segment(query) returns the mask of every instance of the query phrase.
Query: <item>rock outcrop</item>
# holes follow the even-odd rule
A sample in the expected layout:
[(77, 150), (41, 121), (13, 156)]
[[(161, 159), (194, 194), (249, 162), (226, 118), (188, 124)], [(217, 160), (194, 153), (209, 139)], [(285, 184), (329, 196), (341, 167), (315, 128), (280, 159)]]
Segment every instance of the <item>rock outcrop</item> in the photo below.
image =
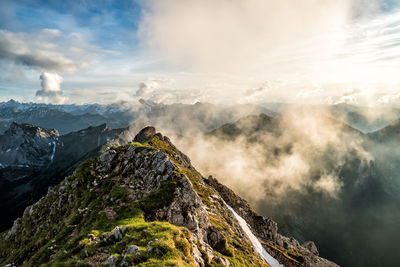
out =
[(167, 137), (155, 132), (154, 128), (149, 127), (141, 131), (134, 140), (139, 141), (108, 149), (95, 159), (84, 162), (76, 171), (59, 185), (49, 189), (47, 195), (25, 210), (23, 217), (15, 221), (13, 228), (0, 236), (0, 263), (21, 266), (36, 266), (46, 263), (85, 266), (129, 266), (143, 264), (154, 266), (269, 266), (254, 246), (229, 206), (247, 222), (251, 230), (271, 256), (286, 266), (336, 266), (335, 264), (317, 256), (312, 245), (301, 246), (296, 240), (278, 235), (276, 222), (255, 213), (246, 202), (212, 177), (205, 179), (191, 164), (189, 158), (179, 151)]

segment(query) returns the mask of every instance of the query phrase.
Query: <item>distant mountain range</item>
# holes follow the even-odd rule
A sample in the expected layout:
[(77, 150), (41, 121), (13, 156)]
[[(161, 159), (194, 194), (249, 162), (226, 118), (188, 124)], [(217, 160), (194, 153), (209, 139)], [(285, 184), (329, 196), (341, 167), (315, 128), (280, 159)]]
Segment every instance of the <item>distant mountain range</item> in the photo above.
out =
[[(4, 103), (0, 103), (0, 132), (6, 130), (12, 122), (24, 123), (28, 123), (45, 128), (53, 128), (58, 130), (60, 134), (65, 134), (74, 131), (81, 130), (81, 129), (105, 123), (115, 128), (124, 127), (128, 125), (126, 122), (113, 118), (107, 117), (99, 113), (79, 113), (78, 110), (84, 110), (89, 107), (74, 106), (58, 106), (38, 104), (28, 103), (19, 103), (11, 100)], [(76, 109), (71, 108), (76, 107)]]
[[(28, 123), (46, 128), (53, 128), (58, 130), (60, 134), (64, 134), (104, 123), (114, 128), (126, 127), (136, 121), (149, 121), (165, 130), (176, 133), (183, 134), (189, 131), (194, 131), (208, 132), (226, 123), (232, 123), (247, 115), (265, 114), (271, 117), (275, 117), (290, 108), (302, 106), (291, 104), (268, 103), (261, 105), (244, 104), (225, 107), (207, 103), (183, 104), (173, 104), (167, 105), (142, 99), (135, 103), (123, 102), (105, 105), (97, 104), (90, 104), (78, 105), (74, 104), (58, 105), (35, 103), (20, 103), (12, 99), (7, 102), (0, 102), (0, 132), (7, 130), (13, 121), (20, 123)], [(328, 105), (311, 106), (313, 110), (327, 115), (345, 123), (365, 133), (370, 133), (385, 127), (400, 118), (400, 109), (389, 107), (367, 107), (344, 104)], [(192, 123), (187, 127), (188, 119)], [(174, 127), (170, 127), (172, 122)]]
[[(188, 131), (200, 131), (204, 132), (209, 131), (227, 122), (233, 122), (242, 117), (247, 115), (264, 113), (275, 117), (277, 114), (265, 108), (254, 105), (239, 105), (227, 107), (221, 107), (216, 105), (204, 103), (197, 103), (193, 105), (175, 104), (169, 105), (159, 104), (141, 99), (140, 101), (135, 104), (123, 102), (119, 104), (103, 105), (96, 104), (78, 105), (50, 105), (34, 103), (22, 103), (12, 100), (0, 103), (0, 132), (5, 132), (13, 122), (31, 124), (45, 128), (56, 129), (62, 135), (73, 131), (77, 131), (92, 126), (96, 126), (105, 123), (113, 128), (123, 128), (137, 121), (151, 121), (154, 125), (159, 125), (164, 129), (182, 134)], [(191, 123), (190, 128), (187, 123), (188, 119)]]

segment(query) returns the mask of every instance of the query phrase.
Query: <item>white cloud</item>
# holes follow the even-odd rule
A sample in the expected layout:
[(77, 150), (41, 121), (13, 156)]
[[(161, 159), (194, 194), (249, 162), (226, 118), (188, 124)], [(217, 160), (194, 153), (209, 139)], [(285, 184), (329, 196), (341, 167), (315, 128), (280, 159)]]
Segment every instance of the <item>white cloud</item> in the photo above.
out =
[(36, 92), (36, 101), (38, 102), (56, 104), (64, 104), (67, 99), (68, 98), (63, 95), (61, 88), (61, 84), (63, 80), (63, 78), (59, 75), (55, 73), (44, 72), (40, 75), (41, 83), (41, 89)]
[(139, 88), (136, 92), (136, 96), (141, 97), (147, 96), (156, 89), (159, 88), (159, 84), (155, 81), (154, 80), (152, 81), (146, 82), (142, 82), (139, 84)]
[(332, 197), (337, 198), (340, 191), (343, 186), (343, 182), (339, 180), (339, 179), (336, 175), (328, 174), (323, 174), (319, 179), (319, 180), (312, 184), (313, 188), (317, 191), (324, 193)]
[[(297, 44), (299, 40), (303, 40), (325, 32), (330, 32), (346, 24), (350, 17), (352, 1), (344, 0), (334, 0), (319, 2), (312, 0), (300, 0), (295, 2), (287, 0), (278, 1), (268, 0), (239, 0), (235, 1), (223, 0), (218, 1), (174, 0), (169, 2), (152, 0), (144, 2), (145, 12), (139, 28), (139, 37), (143, 45), (155, 56), (160, 56), (173, 65), (188, 67), (195, 70), (228, 72), (237, 71), (241, 72), (265, 65), (265, 60), (277, 60), (269, 53), (286, 45)], [(280, 65), (274, 67), (282, 67), (283, 61)], [(323, 45), (329, 45), (328, 41)]]
[(400, 92), (396, 92), (398, 93), (393, 93), (380, 96), (377, 102), (383, 104), (398, 104), (400, 101)]
[[(201, 73), (204, 77), (197, 89), (214, 90), (213, 102), (218, 102), (217, 95), (236, 102), (297, 101), (320, 103), (332, 95), (333, 102), (359, 103), (363, 102), (376, 103), (375, 95), (377, 88), (385, 90), (389, 87), (400, 83), (398, 74), (399, 64), (397, 59), (400, 49), (398, 44), (400, 12), (380, 14), (378, 1), (354, 0), (331, 0), (323, 1), (305, 0), (294, 1), (287, 0), (279, 1), (265, 0), (212, 1), (178, 0), (166, 1), (151, 0), (143, 2), (144, 14), (139, 25), (139, 38), (142, 47), (148, 57), (159, 63), (172, 75), (179, 76), (176, 71), (186, 71), (197, 82), (195, 76)], [(284, 80), (285, 84), (274, 86), (269, 91), (258, 90), (263, 81)], [(343, 95), (348, 88), (359, 88), (364, 91), (359, 95)], [(175, 87), (192, 91), (179, 80)], [(214, 81), (213, 75), (219, 75), (218, 85)]]
[(359, 104), (361, 91), (358, 89), (354, 89), (350, 91), (345, 93), (334, 102), (334, 104), (339, 104), (343, 103), (350, 104)]

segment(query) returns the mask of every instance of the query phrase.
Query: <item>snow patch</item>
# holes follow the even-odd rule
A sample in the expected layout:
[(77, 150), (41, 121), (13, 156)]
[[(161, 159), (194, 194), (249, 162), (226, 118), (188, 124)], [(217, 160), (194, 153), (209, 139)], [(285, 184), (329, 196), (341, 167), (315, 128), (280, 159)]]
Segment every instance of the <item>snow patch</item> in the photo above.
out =
[(256, 236), (253, 234), (246, 221), (240, 216), (228, 205), (227, 206), (232, 212), (236, 218), (240, 225), (243, 230), (246, 234), (250, 240), (252, 244), (255, 249), (268, 264), (272, 267), (282, 267), (285, 265), (282, 265), (265, 250)]
[(50, 161), (54, 161), (53, 160), (55, 154), (56, 146), (56, 142), (52, 141), (54, 142), (52, 142), (53, 146), (52, 154), (50, 156)]

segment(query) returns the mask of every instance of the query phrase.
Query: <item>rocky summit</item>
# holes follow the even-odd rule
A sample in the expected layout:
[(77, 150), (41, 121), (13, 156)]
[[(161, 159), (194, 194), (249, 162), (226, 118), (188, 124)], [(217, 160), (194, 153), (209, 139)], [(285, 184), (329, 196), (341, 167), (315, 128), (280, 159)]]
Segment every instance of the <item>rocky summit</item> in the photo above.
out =
[(302, 245), (294, 239), (279, 235), (277, 224), (271, 219), (257, 214), (246, 201), (239, 197), (231, 190), (212, 177), (204, 178), (191, 164), (190, 159), (178, 150), (167, 137), (163, 136), (152, 127), (147, 127), (136, 136), (134, 141), (122, 146), (111, 147), (103, 152), (96, 158), (85, 161), (69, 176), (58, 185), (48, 189), (48, 193), (33, 205), (27, 207), (22, 217), (17, 219), (11, 229), (2, 233), (0, 237), (0, 265), (5, 266), (338, 266), (333, 263), (318, 256), (318, 251), (314, 243), (310, 241)]

